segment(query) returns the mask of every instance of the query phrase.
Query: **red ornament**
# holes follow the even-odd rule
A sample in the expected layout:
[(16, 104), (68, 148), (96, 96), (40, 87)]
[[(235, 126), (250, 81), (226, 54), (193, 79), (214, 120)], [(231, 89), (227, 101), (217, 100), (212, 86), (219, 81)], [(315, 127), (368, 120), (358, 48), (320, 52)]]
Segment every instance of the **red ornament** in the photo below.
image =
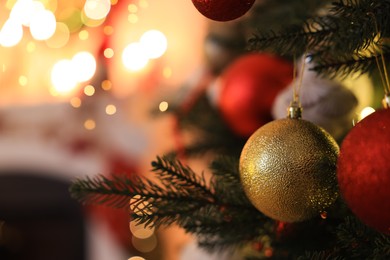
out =
[(360, 121), (348, 134), (344, 140), (341, 147), (337, 171), (340, 190), (343, 197), (346, 203), (352, 211), (361, 221), (370, 226), (383, 233), (390, 234), (390, 109), (385, 109), (377, 111)]
[(212, 20), (219, 21), (228, 21), (233, 20), (242, 16), (251, 8), (255, 1), (256, 0), (192, 0), (193, 4), (200, 13), (206, 17)]
[(293, 64), (281, 58), (268, 54), (253, 53), (242, 56), (230, 65), (221, 76), (219, 83), (221, 90), (218, 102), (219, 108), (223, 117), (232, 130), (237, 134), (244, 137), (248, 137), (263, 125), (273, 120), (271, 113), (273, 103), (278, 93), (287, 86), (289, 85), (293, 78)]

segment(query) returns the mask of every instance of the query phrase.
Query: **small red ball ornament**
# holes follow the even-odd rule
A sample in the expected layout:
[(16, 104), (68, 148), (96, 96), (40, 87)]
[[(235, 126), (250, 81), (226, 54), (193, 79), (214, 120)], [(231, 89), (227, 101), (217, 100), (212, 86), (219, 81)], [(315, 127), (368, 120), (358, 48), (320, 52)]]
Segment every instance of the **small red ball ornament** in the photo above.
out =
[(219, 85), (220, 91), (217, 103), (221, 113), (228, 126), (238, 135), (244, 137), (248, 137), (260, 127), (273, 120), (271, 113), (273, 103), (278, 93), (291, 83), (293, 76), (293, 64), (290, 62), (279, 57), (264, 53), (250, 53), (239, 58), (235, 61), (224, 71), (219, 80)]
[(384, 109), (377, 111), (360, 121), (348, 134), (341, 145), (341, 149), (337, 167), (337, 172), (340, 191), (347, 205), (358, 218), (367, 225), (377, 230), (386, 234), (390, 234), (390, 109)]
[(219, 21), (228, 21), (233, 20), (242, 16), (251, 8), (255, 1), (256, 0), (192, 0), (193, 4), (200, 13), (206, 17), (212, 20)]

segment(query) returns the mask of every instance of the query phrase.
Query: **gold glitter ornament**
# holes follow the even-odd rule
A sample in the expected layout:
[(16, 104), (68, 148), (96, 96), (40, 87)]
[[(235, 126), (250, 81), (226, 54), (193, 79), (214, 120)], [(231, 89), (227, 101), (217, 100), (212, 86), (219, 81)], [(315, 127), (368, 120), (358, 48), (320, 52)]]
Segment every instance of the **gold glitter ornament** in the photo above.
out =
[(253, 205), (264, 214), (274, 219), (286, 222), (297, 222), (306, 220), (320, 214), (334, 202), (338, 195), (336, 172), (336, 165), (339, 152), (339, 148), (335, 140), (323, 129), (308, 121), (294, 118), (288, 118), (273, 121), (261, 127), (249, 138), (242, 151), (240, 158), (240, 176), (244, 191)]

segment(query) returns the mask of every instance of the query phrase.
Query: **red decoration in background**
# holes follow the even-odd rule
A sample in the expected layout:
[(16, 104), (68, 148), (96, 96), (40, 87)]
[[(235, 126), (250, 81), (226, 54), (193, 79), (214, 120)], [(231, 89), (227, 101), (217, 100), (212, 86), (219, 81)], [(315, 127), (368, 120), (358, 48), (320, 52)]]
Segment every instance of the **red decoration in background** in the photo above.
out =
[(192, 0), (193, 4), (200, 13), (206, 17), (212, 20), (219, 21), (228, 21), (233, 20), (242, 16), (251, 8), (255, 1), (256, 0)]
[(239, 58), (229, 66), (221, 76), (220, 81), (220, 86), (221, 90), (219, 98), (218, 105), (223, 117), (232, 130), (237, 134), (244, 137), (248, 137), (261, 126), (272, 120), (271, 111), (273, 103), (278, 93), (283, 89), (289, 85), (293, 78), (293, 64), (279, 57), (263, 53), (261, 54), (257, 53), (255, 54), (248, 54)]
[(347, 204), (355, 215), (367, 225), (374, 228), (383, 233), (390, 234), (390, 109), (377, 111), (360, 121), (348, 134), (344, 140), (341, 147), (337, 171), (340, 190), (343, 197)]
[[(131, 249), (131, 239), (132, 235), (129, 227), (130, 217), (130, 213), (129, 209), (123, 208), (116, 208), (105, 206), (95, 205), (90, 207), (92, 213), (96, 214), (98, 216), (104, 221), (106, 222), (114, 237), (120, 245), (124, 248)], [(109, 172), (108, 177), (113, 176), (125, 176), (130, 179), (138, 173), (137, 169), (135, 165), (131, 162), (127, 162), (121, 155), (117, 157), (113, 156), (110, 161), (110, 168)]]

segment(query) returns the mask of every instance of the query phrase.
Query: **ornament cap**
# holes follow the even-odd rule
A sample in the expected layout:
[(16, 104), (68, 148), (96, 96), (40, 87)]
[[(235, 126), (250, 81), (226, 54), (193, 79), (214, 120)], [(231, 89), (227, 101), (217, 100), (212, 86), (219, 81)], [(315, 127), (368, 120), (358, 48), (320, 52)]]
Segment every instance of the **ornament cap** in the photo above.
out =
[(385, 109), (389, 109), (390, 107), (390, 94), (385, 94), (385, 95), (382, 101), (383, 106)]
[(302, 117), (302, 108), (300, 103), (296, 101), (292, 101), (289, 106), (287, 111), (288, 113), (287, 117), (293, 119), (301, 119)]

